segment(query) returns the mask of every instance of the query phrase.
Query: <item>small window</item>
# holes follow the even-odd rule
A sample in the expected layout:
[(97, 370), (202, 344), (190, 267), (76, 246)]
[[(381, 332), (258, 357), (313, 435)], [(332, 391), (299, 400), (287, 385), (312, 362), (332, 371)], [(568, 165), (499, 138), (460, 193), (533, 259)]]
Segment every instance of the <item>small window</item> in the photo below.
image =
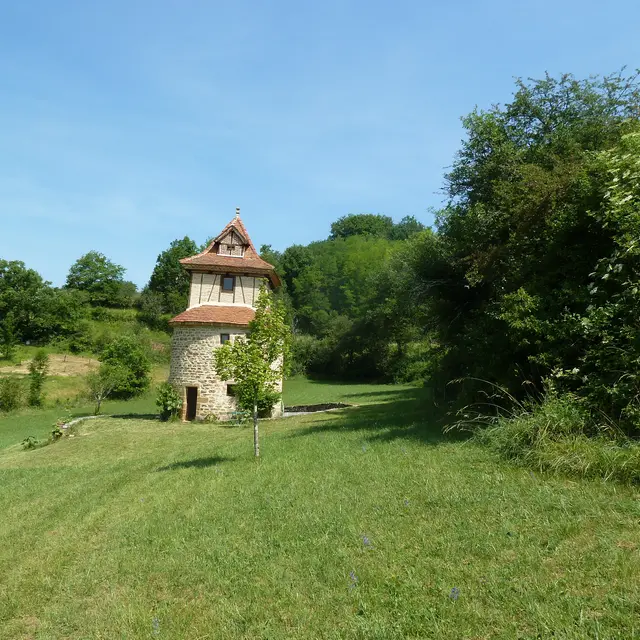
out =
[(222, 333), (220, 336), (220, 340), (221, 344), (224, 344), (230, 340), (230, 334), (226, 333)]
[(235, 278), (234, 276), (225, 276), (223, 277), (222, 286), (222, 290), (227, 292), (231, 292), (234, 290)]
[(227, 245), (227, 250), (229, 254), (233, 254), (234, 250), (234, 246), (232, 245)]
[(235, 397), (235, 385), (233, 384), (227, 384), (227, 392), (226, 390), (227, 396), (234, 397)]

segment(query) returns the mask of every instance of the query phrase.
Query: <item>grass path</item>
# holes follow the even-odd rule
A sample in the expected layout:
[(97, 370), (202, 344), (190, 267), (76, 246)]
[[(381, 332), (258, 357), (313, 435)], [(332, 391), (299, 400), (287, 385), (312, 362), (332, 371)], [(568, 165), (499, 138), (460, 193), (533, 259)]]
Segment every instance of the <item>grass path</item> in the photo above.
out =
[(571, 482), (501, 465), (473, 443), (443, 438), (415, 389), (309, 383), (298, 379), (287, 390), (289, 404), (335, 401), (354, 402), (357, 408), (262, 423), (262, 461), (253, 460), (250, 428), (195, 424), (164, 424), (148, 419), (100, 419), (86, 423), (77, 436), (29, 453), (8, 445), (0, 454), (0, 638), (363, 638), (639, 638), (640, 504), (638, 491), (595, 482)]

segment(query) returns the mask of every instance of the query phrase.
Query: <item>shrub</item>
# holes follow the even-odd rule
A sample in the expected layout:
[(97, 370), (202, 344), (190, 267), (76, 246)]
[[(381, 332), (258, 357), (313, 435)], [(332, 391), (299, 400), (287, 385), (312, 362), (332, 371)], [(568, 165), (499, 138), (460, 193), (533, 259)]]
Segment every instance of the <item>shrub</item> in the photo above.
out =
[(130, 398), (140, 394), (148, 388), (150, 383), (150, 364), (146, 351), (142, 346), (139, 341), (129, 336), (122, 336), (106, 346), (100, 358), (101, 362), (119, 369), (122, 373), (122, 377), (113, 390), (113, 396), (120, 398)]
[(26, 450), (38, 448), (41, 445), (40, 441), (33, 436), (29, 436), (21, 442), (22, 449)]
[(49, 357), (45, 351), (38, 350), (29, 365), (29, 389), (28, 404), (31, 406), (41, 406), (43, 401), (42, 394), (42, 390), (49, 366)]
[(21, 380), (16, 377), (11, 376), (0, 378), (0, 410), (8, 412), (18, 409), (22, 405), (24, 390)]
[(160, 418), (164, 421), (172, 419), (177, 419), (182, 408), (183, 404), (182, 396), (176, 388), (167, 381), (158, 386), (156, 404), (160, 410)]

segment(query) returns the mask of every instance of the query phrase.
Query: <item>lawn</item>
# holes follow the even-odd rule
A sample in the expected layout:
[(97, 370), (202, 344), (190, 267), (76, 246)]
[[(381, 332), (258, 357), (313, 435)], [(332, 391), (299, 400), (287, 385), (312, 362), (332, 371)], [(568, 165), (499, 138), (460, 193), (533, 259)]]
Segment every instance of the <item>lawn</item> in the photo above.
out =
[(261, 422), (261, 461), (253, 460), (250, 428), (219, 425), (160, 423), (143, 414), (149, 409), (121, 410), (121, 416), (86, 422), (75, 436), (39, 450), (25, 451), (14, 445), (0, 450), (0, 638), (211, 638), (444, 638), (639, 638), (640, 504), (638, 491), (606, 483), (569, 481), (503, 465), (478, 446), (459, 438), (444, 437), (432, 418), (432, 409), (415, 388), (290, 381), (284, 392), (287, 405), (342, 400), (359, 406), (334, 412)]

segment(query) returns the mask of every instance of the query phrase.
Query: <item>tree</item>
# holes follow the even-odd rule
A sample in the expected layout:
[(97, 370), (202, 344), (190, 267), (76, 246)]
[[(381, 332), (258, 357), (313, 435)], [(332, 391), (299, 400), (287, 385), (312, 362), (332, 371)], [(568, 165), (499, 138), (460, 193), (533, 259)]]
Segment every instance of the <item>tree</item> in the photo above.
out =
[(103, 363), (97, 371), (90, 372), (86, 377), (87, 392), (89, 397), (95, 404), (94, 415), (98, 415), (103, 401), (112, 395), (117, 388), (126, 385), (129, 374), (126, 368), (121, 365), (115, 364)]
[(169, 313), (174, 315), (184, 310), (187, 306), (190, 282), (190, 274), (180, 265), (180, 259), (192, 256), (199, 252), (199, 248), (193, 240), (186, 236), (184, 238), (174, 240), (166, 250), (159, 254), (151, 277), (145, 291), (158, 295), (162, 306), (162, 313)]
[(120, 375), (116, 384), (111, 391), (113, 395), (122, 398), (129, 398), (140, 394), (148, 388), (150, 383), (150, 363), (146, 352), (142, 345), (131, 336), (122, 336), (106, 346), (100, 357), (101, 362), (113, 368), (118, 368)]
[(351, 214), (340, 218), (331, 225), (331, 232), (330, 239), (343, 238), (349, 237), (355, 235), (359, 235), (379, 237), (389, 237), (393, 227), (393, 221), (391, 217), (377, 214)]
[(255, 317), (250, 324), (248, 338), (236, 338), (233, 342), (229, 341), (214, 351), (214, 368), (218, 376), (223, 380), (233, 380), (238, 403), (244, 408), (251, 408), (253, 417), (254, 439), (254, 455), (259, 458), (258, 405), (262, 399), (272, 397), (277, 391), (277, 385), (283, 378), (287, 364), (290, 341), (290, 329), (286, 321), (286, 311), (283, 302), (275, 299), (266, 289), (262, 289), (258, 298)]
[(399, 223), (394, 224), (388, 237), (393, 240), (405, 240), (422, 231), (425, 229), (425, 225), (420, 222), (413, 216), (404, 216)]
[(637, 76), (616, 75), (579, 81), (569, 75), (518, 82), (512, 102), (469, 114), (463, 121), (468, 134), (446, 180), (450, 202), (438, 216), (435, 240), (424, 245), (420, 258), (412, 263), (412, 284), (417, 300), (428, 308), (441, 358), (439, 373), (443, 386), (451, 380), (479, 378), (500, 384), (519, 397), (542, 389), (542, 382), (555, 369), (580, 369), (586, 345), (580, 319), (594, 301), (588, 290), (599, 259), (611, 256), (616, 241), (611, 226), (599, 222), (610, 179), (598, 158), (601, 153), (616, 147), (633, 122), (640, 116), (640, 87)]
[(70, 268), (65, 285), (67, 289), (73, 289), (86, 292), (90, 303), (95, 306), (113, 306), (118, 304), (119, 293), (123, 284), (123, 276), (125, 272), (125, 268), (112, 262), (102, 254), (96, 251), (90, 251), (77, 260)]
[(38, 350), (29, 364), (29, 391), (28, 402), (30, 406), (40, 406), (42, 403), (42, 390), (49, 367), (49, 356), (44, 350)]
[(15, 349), (17, 342), (15, 331), (15, 322), (13, 312), (7, 312), (0, 322), (0, 345), (2, 357), (7, 360), (11, 360), (15, 353)]

